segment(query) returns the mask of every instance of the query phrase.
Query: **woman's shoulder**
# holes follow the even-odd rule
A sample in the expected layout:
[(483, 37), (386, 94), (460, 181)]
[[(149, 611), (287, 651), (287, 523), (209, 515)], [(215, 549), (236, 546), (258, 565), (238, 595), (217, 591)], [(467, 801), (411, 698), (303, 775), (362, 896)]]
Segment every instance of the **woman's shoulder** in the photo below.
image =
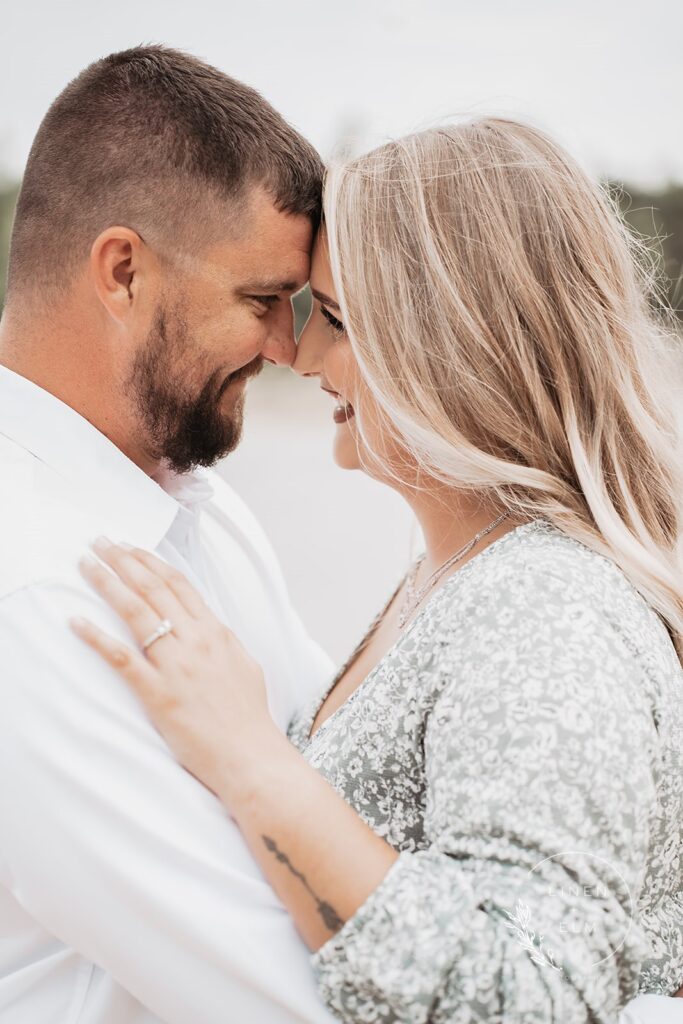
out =
[(541, 736), (549, 719), (568, 716), (582, 720), (589, 715), (597, 734), (610, 728), (617, 737), (629, 729), (629, 745), (654, 744), (670, 758), (678, 756), (683, 735), (683, 669), (663, 622), (615, 563), (546, 522), (532, 522), (510, 532), (464, 566), (459, 580), (452, 576), (437, 598), (416, 641), (434, 680), (432, 692), (439, 712), (432, 720), (436, 724), (454, 717), (472, 722), (484, 707), (503, 707), (528, 724), (537, 718)]
[(565, 532), (546, 519), (539, 518), (516, 527), (493, 543), (469, 563), (473, 584), (482, 586), (494, 579), (510, 575), (523, 580), (533, 578), (538, 585), (539, 578), (547, 578), (549, 587), (560, 581), (574, 593), (589, 593), (606, 587), (633, 594), (636, 590), (614, 560), (598, 552)]
[(434, 627), (444, 640), (450, 635), (466, 635), (474, 645), (527, 636), (529, 644), (535, 641), (559, 644), (583, 640), (600, 646), (617, 643), (630, 656), (660, 659), (667, 672), (680, 667), (668, 633), (662, 621), (615, 561), (570, 536), (547, 520), (538, 519), (522, 525), (504, 535), (464, 566), (444, 587), (432, 610)]

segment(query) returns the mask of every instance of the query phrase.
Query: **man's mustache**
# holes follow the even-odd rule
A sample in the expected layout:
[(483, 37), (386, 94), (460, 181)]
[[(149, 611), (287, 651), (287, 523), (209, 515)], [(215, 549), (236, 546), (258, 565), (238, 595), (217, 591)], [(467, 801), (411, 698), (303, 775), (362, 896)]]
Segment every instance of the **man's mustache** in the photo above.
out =
[(248, 364), (230, 374), (224, 382), (220, 392), (221, 395), (230, 384), (236, 381), (248, 379), (259, 374), (263, 368), (264, 364), (264, 357), (258, 356)]

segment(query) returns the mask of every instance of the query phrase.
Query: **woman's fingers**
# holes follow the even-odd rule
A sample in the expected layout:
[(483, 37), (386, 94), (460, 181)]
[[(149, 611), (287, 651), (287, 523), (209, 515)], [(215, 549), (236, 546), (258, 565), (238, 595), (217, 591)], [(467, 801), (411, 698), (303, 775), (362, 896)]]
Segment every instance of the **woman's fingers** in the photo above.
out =
[(123, 581), (106, 567), (87, 555), (78, 565), (82, 573), (100, 595), (119, 615), (129, 627), (137, 642), (142, 645), (145, 641), (159, 625), (160, 615)]
[(172, 567), (152, 553), (138, 548), (134, 548), (129, 552), (151, 572), (164, 581), (192, 618), (199, 620), (206, 616), (208, 606), (200, 594), (192, 585), (183, 574)]
[(188, 618), (187, 610), (167, 581), (157, 572), (152, 570), (139, 556), (137, 550), (125, 548), (110, 542), (103, 538), (98, 538), (93, 547), (99, 558), (112, 568), (117, 574), (122, 582), (138, 595), (157, 616), (157, 622), (162, 619), (168, 619), (173, 625), (175, 631), (180, 635)]
[(133, 688), (144, 701), (148, 701), (157, 688), (156, 671), (143, 655), (133, 650), (123, 643), (111, 637), (86, 619), (74, 618), (70, 620), (71, 629), (94, 650), (100, 654)]

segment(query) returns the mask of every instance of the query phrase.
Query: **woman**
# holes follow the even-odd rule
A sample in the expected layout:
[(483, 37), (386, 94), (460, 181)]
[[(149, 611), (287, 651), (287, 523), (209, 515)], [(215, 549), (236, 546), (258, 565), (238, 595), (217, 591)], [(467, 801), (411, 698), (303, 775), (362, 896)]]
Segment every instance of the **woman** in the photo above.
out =
[[(292, 722), (287, 740), (269, 718), (261, 670), (183, 578), (147, 553), (99, 543), (100, 564), (84, 565), (85, 575), (126, 619), (145, 653), (134, 653), (82, 621), (73, 627), (133, 685), (180, 760), (224, 801), (312, 951), (322, 996), (345, 1021), (611, 1021), (637, 992), (672, 995), (683, 982), (683, 588), (678, 557), (680, 483), (670, 423), (648, 377), (659, 335), (627, 240), (605, 197), (557, 146), (536, 130), (509, 121), (484, 119), (395, 141), (330, 173), (326, 194), (326, 233), (317, 238), (310, 279), (317, 305), (302, 336), (295, 368), (335, 395), (335, 459), (393, 486), (412, 506), (424, 532), (426, 552), (403, 581), (324, 697)], [(660, 998), (656, 1020), (680, 1004)]]

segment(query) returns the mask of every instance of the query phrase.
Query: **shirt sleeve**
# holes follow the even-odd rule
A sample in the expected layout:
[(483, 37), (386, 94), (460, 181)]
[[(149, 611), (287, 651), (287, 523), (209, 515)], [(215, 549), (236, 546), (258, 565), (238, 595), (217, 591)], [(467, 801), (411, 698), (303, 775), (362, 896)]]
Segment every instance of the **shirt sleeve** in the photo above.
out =
[(326, 1022), (331, 1019), (317, 994), (308, 953), (291, 920), (255, 864), (234, 822), (214, 797), (179, 765), (122, 680), (98, 657), (68, 631), (67, 616), (83, 615), (130, 643), (123, 626), (85, 586), (60, 582), (26, 588), (0, 601), (0, 880), (24, 909), (49, 933), (102, 968), (149, 1010), (169, 1024), (224, 1024), (228, 1020), (249, 1020)]
[(520, 578), (497, 579), (459, 621), (456, 611), (435, 645), (439, 693), (425, 727), (424, 751), (426, 779), (425, 850), (402, 853), (363, 907), (312, 957), (321, 991), (329, 1007), (347, 1022), (476, 1022), (523, 1021), (527, 1023), (610, 1021), (637, 991), (639, 968), (649, 949), (634, 918), (648, 846), (650, 816), (656, 803), (657, 737), (646, 680), (636, 658), (596, 603), (568, 601), (563, 580), (531, 572)]

